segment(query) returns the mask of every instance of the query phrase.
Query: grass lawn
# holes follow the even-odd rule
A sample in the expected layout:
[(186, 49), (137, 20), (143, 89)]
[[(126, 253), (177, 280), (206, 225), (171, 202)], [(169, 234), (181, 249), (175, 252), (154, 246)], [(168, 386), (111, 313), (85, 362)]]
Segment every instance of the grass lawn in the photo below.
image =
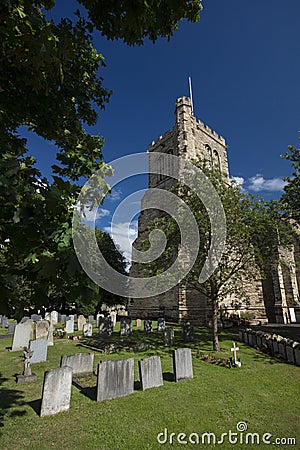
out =
[[(122, 353), (106, 355), (95, 352), (94, 369), (101, 359), (135, 358), (135, 380), (139, 380), (137, 360), (157, 354), (161, 356), (165, 386), (144, 391), (135, 391), (132, 395), (114, 400), (97, 403), (72, 385), (71, 407), (69, 411), (49, 417), (40, 418), (38, 414), (45, 370), (59, 367), (61, 355), (92, 351), (79, 345), (79, 341), (55, 338), (53, 347), (48, 347), (48, 362), (31, 365), (32, 370), (37, 376), (37, 383), (16, 384), (15, 374), (21, 374), (23, 369), (23, 352), (10, 352), (6, 349), (12, 345), (12, 338), (0, 339), (0, 450), (37, 449), (66, 449), (129, 450), (185, 448), (255, 449), (262, 448), (300, 448), (299, 406), (300, 368), (277, 361), (239, 342), (242, 367), (230, 369), (204, 362), (193, 356), (194, 379), (175, 384), (172, 380), (172, 349), (162, 346), (162, 334), (155, 331), (149, 336), (134, 328), (133, 337), (157, 344), (155, 349), (139, 353)], [(276, 438), (296, 438), (296, 445), (279, 444), (245, 444), (246, 433), (258, 433), (261, 439), (266, 432), (273, 436), (265, 438), (274, 443)], [(231, 444), (225, 435), (222, 443), (208, 444), (208, 437), (202, 445), (202, 433), (209, 432), (214, 433), (220, 442), (222, 433), (236, 433), (238, 422), (246, 422), (247, 432), (238, 431), (239, 443), (234, 443), (235, 436), (231, 435)], [(190, 345), (194, 354), (201, 349), (211, 354), (210, 334), (204, 329), (198, 329), (195, 336), (195, 342)], [(222, 357), (229, 358), (233, 337), (229, 331), (221, 334)], [(189, 346), (181, 341), (181, 334), (178, 328), (175, 333), (175, 348)], [(156, 436), (161, 432), (160, 441), (165, 441), (165, 428), (168, 434), (167, 443), (159, 443)], [(185, 433), (178, 438), (187, 444), (177, 442), (179, 433)], [(7, 331), (0, 329), (0, 335)], [(113, 338), (120, 338), (115, 332)], [(201, 441), (197, 445), (197, 435)]]

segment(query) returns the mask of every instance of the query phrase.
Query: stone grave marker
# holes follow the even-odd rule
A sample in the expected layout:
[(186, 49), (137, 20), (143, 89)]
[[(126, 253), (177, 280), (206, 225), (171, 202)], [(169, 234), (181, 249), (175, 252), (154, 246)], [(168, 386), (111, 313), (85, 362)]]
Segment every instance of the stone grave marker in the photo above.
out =
[(153, 331), (152, 326), (152, 320), (144, 320), (144, 331), (145, 333), (149, 333)]
[(49, 322), (46, 320), (41, 320), (36, 323), (36, 339), (46, 339), (48, 338), (49, 326)]
[(170, 327), (171, 328), (166, 328), (164, 331), (164, 345), (167, 346), (172, 346), (174, 341), (174, 329)]
[(173, 361), (174, 377), (174, 381), (177, 382), (193, 378), (192, 354), (190, 348), (180, 348), (173, 351)]
[(142, 320), (140, 319), (136, 319), (136, 327), (142, 327)]
[(31, 320), (35, 321), (36, 322), (40, 321), (42, 318), (42, 316), (38, 314), (32, 314), (31, 316)]
[(28, 347), (32, 328), (32, 322), (28, 322), (18, 324), (16, 325), (14, 334), (12, 347), (12, 351), (16, 351), (23, 350), (24, 347)]
[(74, 320), (70, 319), (66, 321), (65, 328), (67, 334), (75, 333), (74, 332)]
[(56, 311), (52, 311), (50, 314), (50, 322), (54, 325), (58, 323), (58, 312)]
[(79, 331), (82, 331), (83, 330), (83, 326), (86, 322), (86, 320), (84, 316), (83, 315), (79, 315), (77, 321), (77, 327)]
[(241, 367), (241, 363), (239, 359), (238, 357), (237, 359), (237, 351), (239, 351), (239, 347), (236, 347), (236, 346), (235, 342), (232, 342), (232, 344), (231, 353), (232, 351), (234, 356), (233, 359), (233, 365), (239, 367)]
[(50, 312), (46, 312), (45, 315), (45, 320), (49, 321), (50, 323), (51, 319), (51, 313)]
[(100, 318), (104, 318), (104, 315), (102, 314), (97, 314), (96, 317), (96, 327), (99, 328)]
[(47, 342), (48, 346), (52, 346), (54, 345), (53, 338), (54, 327), (52, 323), (50, 323), (48, 331), (48, 335)]
[(163, 385), (163, 377), (162, 373), (161, 360), (159, 356), (153, 356), (139, 360), (139, 367), (140, 379), (142, 390), (149, 389), (149, 388), (158, 387)]
[(115, 360), (110, 360), (100, 361), (98, 365), (97, 382), (97, 395), (96, 400), (99, 402), (129, 395), (134, 392), (134, 358), (127, 358), (129, 359)]
[(24, 347), (24, 370), (22, 375), (17, 375), (17, 383), (21, 383), (34, 382), (37, 380), (36, 374), (33, 374), (30, 367), (31, 359), (33, 355), (33, 351), (28, 348), (29, 347)]
[(91, 316), (88, 316), (88, 322), (92, 324), (93, 324), (94, 320), (94, 316), (93, 315), (89, 315)]
[(65, 324), (66, 320), (66, 317), (68, 317), (64, 314), (62, 314), (60, 318), (60, 322), (64, 322)]
[(66, 366), (71, 367), (74, 374), (80, 373), (91, 372), (93, 371), (94, 353), (80, 353), (76, 354), (67, 356), (62, 356), (61, 359), (60, 367), (62, 367)]
[(112, 318), (110, 316), (106, 317), (100, 318), (99, 323), (99, 337), (107, 338), (107, 337), (111, 336), (114, 327), (113, 326)]
[(194, 328), (190, 323), (186, 323), (188, 324), (183, 325), (183, 341), (186, 342), (193, 342), (194, 340)]
[(281, 340), (280, 341), (278, 345), (279, 351), (279, 352), (283, 357), (285, 359), (287, 358), (286, 351), (286, 341), (287, 340), (283, 339)]
[(124, 316), (123, 316), (121, 317), (120, 318), (120, 336), (127, 336), (131, 335), (132, 331), (132, 319), (128, 317)]
[(158, 318), (158, 331), (164, 331), (165, 329), (165, 319), (163, 318)]
[(16, 325), (16, 323), (12, 323), (8, 325), (8, 334), (14, 334), (15, 329)]
[(58, 413), (64, 411), (68, 410), (70, 406), (71, 390), (72, 384), (72, 368), (66, 366), (45, 372), (43, 387), (42, 400), (40, 415), (41, 417), (53, 415)]
[(9, 326), (9, 319), (7, 317), (3, 317), (2, 320), (2, 328), (8, 328)]
[(115, 311), (111, 311), (110, 314), (111, 319), (112, 319), (113, 326), (115, 327), (117, 320), (117, 312)]
[(34, 363), (45, 362), (47, 359), (47, 353), (48, 345), (47, 340), (43, 339), (37, 339), (30, 342), (30, 349), (33, 353), (33, 354), (30, 359), (30, 363)]
[(292, 343), (286, 346), (287, 363), (288, 362), (294, 364), (295, 364), (295, 358), (294, 349), (292, 345)]
[(300, 344), (298, 343), (297, 342), (294, 346), (295, 363), (298, 366), (300, 366)]
[(31, 317), (25, 316), (21, 319), (20, 324), (21, 322), (21, 324), (26, 322), (32, 319), (29, 318)]
[(92, 337), (92, 329), (93, 331), (92, 323), (88, 323), (83, 325), (83, 336), (88, 337)]

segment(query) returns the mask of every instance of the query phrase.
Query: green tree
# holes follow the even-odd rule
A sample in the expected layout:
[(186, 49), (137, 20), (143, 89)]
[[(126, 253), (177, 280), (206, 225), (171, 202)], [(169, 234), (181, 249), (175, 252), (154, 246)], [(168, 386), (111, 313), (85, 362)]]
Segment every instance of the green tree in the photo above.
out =
[(290, 161), (294, 170), (292, 177), (285, 178), (287, 184), (284, 188), (284, 193), (282, 196), (281, 201), (284, 209), (288, 217), (295, 220), (299, 225), (300, 221), (300, 148), (296, 148), (292, 146), (288, 146), (289, 150), (284, 156), (286, 160)]
[[(277, 241), (278, 226), (277, 221), (278, 215), (275, 207), (266, 208), (266, 204), (242, 193), (238, 186), (231, 185), (219, 173), (202, 168), (210, 180), (221, 200), (226, 217), (226, 244), (218, 265), (214, 271), (204, 283), (199, 283), (199, 276), (207, 258), (211, 242), (211, 223), (204, 204), (200, 200), (195, 192), (191, 192), (187, 186), (179, 185), (176, 190), (178, 196), (183, 199), (195, 218), (197, 223), (200, 239), (199, 251), (194, 265), (182, 282), (188, 288), (196, 289), (199, 293), (199, 302), (202, 295), (206, 298), (211, 311), (213, 342), (213, 347), (216, 352), (220, 350), (218, 335), (218, 322), (221, 304), (226, 300), (230, 299), (232, 306), (237, 308), (249, 301), (248, 291), (250, 283), (262, 277), (267, 261), (271, 264), (276, 264), (278, 260)], [(161, 228), (166, 235), (168, 242), (167, 250), (155, 261), (148, 264), (145, 271), (150, 275), (162, 272), (172, 263), (177, 255), (181, 240), (180, 230), (174, 219), (170, 218), (157, 219), (150, 228)]]
[[(201, 7), (200, 1), (174, 3), (170, 1), (162, 2), (141, 2), (139, 6), (133, 2), (85, 2), (90, 21), (82, 17), (77, 10), (75, 21), (64, 17), (57, 23), (47, 19), (47, 13), (55, 4), (55, 0), (3, 0), (0, 5), (0, 145), (1, 156), (0, 169), (0, 226), (1, 308), (11, 308), (14, 303), (16, 312), (26, 305), (36, 306), (47, 305), (52, 298), (58, 300), (74, 294), (73, 289), (77, 287), (78, 295), (86, 298), (92, 287), (82, 276), (72, 249), (71, 222), (74, 207), (83, 179), (88, 179), (97, 170), (99, 189), (96, 193), (92, 186), (86, 193), (87, 204), (99, 204), (103, 199), (103, 190), (108, 191), (103, 178), (111, 169), (104, 163), (101, 150), (104, 142), (102, 137), (90, 135), (85, 128), (96, 123), (98, 111), (104, 108), (112, 93), (103, 86), (104, 57), (94, 48), (91, 34), (96, 26), (109, 39), (120, 38), (131, 44), (141, 44), (144, 38), (155, 40), (160, 36), (170, 36), (177, 27), (177, 21), (184, 18), (197, 21)], [(55, 144), (57, 164), (53, 165), (53, 182), (46, 181), (34, 167), (35, 162), (28, 149), (26, 140), (20, 136), (20, 127), (25, 127), (30, 131)]]

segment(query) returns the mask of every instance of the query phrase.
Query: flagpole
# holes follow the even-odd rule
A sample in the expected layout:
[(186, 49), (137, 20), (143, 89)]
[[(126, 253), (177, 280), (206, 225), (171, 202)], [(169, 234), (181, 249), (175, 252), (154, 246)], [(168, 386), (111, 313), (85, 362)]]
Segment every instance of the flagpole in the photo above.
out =
[(189, 86), (190, 98), (191, 102), (192, 116), (194, 113), (193, 103), (192, 88), (192, 84), (191, 77), (189, 77)]

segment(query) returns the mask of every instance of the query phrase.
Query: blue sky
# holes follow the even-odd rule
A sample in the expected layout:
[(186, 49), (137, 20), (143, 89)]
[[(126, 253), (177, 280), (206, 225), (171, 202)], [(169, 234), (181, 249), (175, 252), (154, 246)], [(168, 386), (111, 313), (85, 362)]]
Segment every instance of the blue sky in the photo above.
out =
[[(89, 129), (93, 134), (99, 134), (105, 137), (104, 157), (106, 162), (134, 153), (146, 151), (149, 143), (174, 125), (174, 105), (177, 98), (188, 94), (188, 76), (192, 76), (195, 116), (225, 137), (228, 144), (228, 157), (230, 174), (244, 180), (244, 189), (267, 198), (278, 198), (281, 194), (282, 183), (281, 179), (291, 173), (290, 164), (280, 158), (290, 144), (298, 146), (300, 92), (299, 85), (300, 61), (300, 42), (298, 33), (300, 10), (299, 0), (284, 2), (277, 0), (258, 0), (250, 2), (237, 0), (205, 0), (200, 22), (196, 24), (182, 22), (170, 42), (161, 39), (155, 44), (147, 42), (142, 47), (129, 47), (120, 42), (111, 42), (96, 34), (93, 45), (104, 55), (107, 66), (101, 73), (106, 88), (113, 90), (113, 95), (105, 110), (100, 112), (97, 125)], [(113, 198), (106, 201), (101, 209), (98, 224), (102, 229), (108, 229), (114, 209), (119, 201), (130, 193), (147, 187), (147, 176), (140, 176), (118, 186)], [(37, 138), (31, 138), (29, 145), (43, 174), (48, 176), (55, 157), (55, 148), (50, 145), (45, 149)], [(70, 15), (78, 6), (75, 1), (60, 2), (52, 14), (55, 18), (61, 15)], [(119, 219), (119, 233), (121, 237), (127, 219)]]

